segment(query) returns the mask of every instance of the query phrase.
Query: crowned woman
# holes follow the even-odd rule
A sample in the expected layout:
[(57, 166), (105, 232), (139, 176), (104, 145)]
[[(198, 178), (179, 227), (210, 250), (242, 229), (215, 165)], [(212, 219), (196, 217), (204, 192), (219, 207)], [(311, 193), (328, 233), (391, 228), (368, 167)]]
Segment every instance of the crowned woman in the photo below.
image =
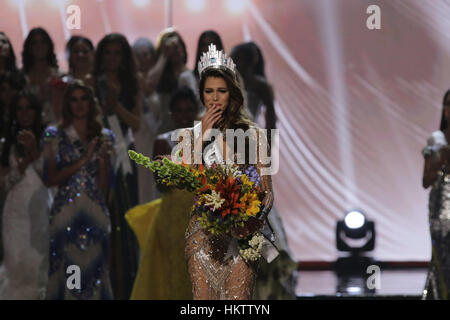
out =
[[(270, 165), (259, 156), (268, 152), (268, 146), (265, 134), (250, 121), (244, 111), (244, 100), (236, 72), (234, 61), (221, 51), (217, 51), (215, 45), (210, 45), (208, 52), (204, 53), (198, 64), (200, 78), (199, 87), (199, 96), (206, 109), (205, 113), (200, 123), (190, 130), (191, 140), (194, 144), (194, 149), (190, 155), (192, 164), (203, 153), (206, 166), (210, 167), (216, 164), (224, 164), (224, 154), (227, 164), (236, 162), (240, 172), (258, 177), (252, 182), (258, 184), (263, 195), (260, 207), (261, 213), (258, 218), (250, 216), (244, 226), (232, 228), (231, 233), (213, 235), (201, 227), (198, 214), (192, 213), (186, 235), (186, 247), (185, 252), (193, 290), (194, 299), (252, 299), (259, 262), (259, 258), (252, 261), (243, 258), (239, 253), (237, 245), (239, 239), (243, 239), (259, 231), (265, 236), (265, 244), (261, 255), (269, 261), (273, 260), (278, 253), (272, 243), (274, 236), (267, 222), (267, 214), (273, 205), (273, 194), (270, 170)], [(245, 150), (236, 149), (237, 144), (230, 144), (234, 137), (234, 132), (241, 128), (249, 139), (245, 141)], [(209, 136), (210, 129), (216, 129), (221, 132), (211, 140)], [(227, 139), (228, 134), (233, 135)], [(252, 145), (257, 147), (252, 150)]]

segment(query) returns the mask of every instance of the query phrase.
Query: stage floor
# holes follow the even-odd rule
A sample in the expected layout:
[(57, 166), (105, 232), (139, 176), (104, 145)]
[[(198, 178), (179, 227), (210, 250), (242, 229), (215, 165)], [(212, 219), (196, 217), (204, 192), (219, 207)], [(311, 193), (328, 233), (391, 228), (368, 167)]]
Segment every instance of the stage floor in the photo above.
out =
[(297, 299), (316, 298), (314, 299), (322, 298), (326, 299), (333, 298), (377, 298), (420, 299), (426, 278), (428, 268), (415, 268), (413, 269), (405, 269), (381, 270), (380, 277), (380, 284), (379, 289), (375, 289), (369, 290), (367, 286), (367, 280), (370, 275), (362, 276), (347, 276), (349, 277), (338, 276), (335, 271), (331, 270), (309, 271), (299, 271), (296, 291)]

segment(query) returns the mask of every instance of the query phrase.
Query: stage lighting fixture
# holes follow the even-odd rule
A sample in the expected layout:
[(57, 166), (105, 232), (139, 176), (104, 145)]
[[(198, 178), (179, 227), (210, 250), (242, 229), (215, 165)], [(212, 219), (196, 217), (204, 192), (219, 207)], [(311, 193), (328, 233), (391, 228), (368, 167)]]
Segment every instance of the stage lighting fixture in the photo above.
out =
[[(375, 245), (375, 229), (374, 222), (368, 220), (363, 212), (359, 210), (352, 210), (347, 212), (343, 219), (337, 222), (336, 231), (336, 245), (338, 250), (342, 252), (347, 252), (348, 254), (344, 256), (340, 256), (336, 261), (334, 267), (339, 278), (346, 279), (349, 277), (355, 277), (358, 279), (366, 275), (367, 267), (375, 263), (373, 259), (365, 254), (373, 250)], [(339, 292), (345, 292), (349, 294), (353, 292), (346, 292), (346, 287), (358, 287), (356, 286), (350, 286), (345, 283), (339, 286)]]
[(336, 231), (336, 240), (337, 250), (342, 251), (356, 253), (372, 251), (374, 249), (375, 241), (375, 229), (373, 221), (368, 221), (363, 213), (358, 210), (352, 210), (345, 215), (344, 219), (337, 222)]

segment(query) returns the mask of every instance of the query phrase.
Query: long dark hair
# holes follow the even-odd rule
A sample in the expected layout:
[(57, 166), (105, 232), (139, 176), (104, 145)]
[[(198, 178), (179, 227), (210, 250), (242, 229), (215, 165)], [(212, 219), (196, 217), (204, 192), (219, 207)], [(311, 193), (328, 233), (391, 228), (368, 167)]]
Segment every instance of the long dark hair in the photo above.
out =
[(205, 38), (212, 38), (213, 40), (211, 43), (215, 45), (218, 51), (223, 50), (223, 46), (222, 41), (220, 36), (216, 31), (212, 30), (207, 30), (202, 33), (199, 37), (197, 45), (197, 50), (195, 62), (194, 71), (193, 72), (196, 78), (199, 79), (198, 68), (198, 63), (200, 59), (204, 52), (200, 52), (201, 50), (201, 45)]
[(177, 103), (182, 100), (186, 100), (190, 102), (194, 108), (196, 113), (198, 112), (198, 104), (197, 99), (194, 92), (190, 87), (186, 86), (182, 86), (178, 88), (177, 88), (171, 96), (169, 104), (170, 110), (172, 112), (173, 112)]
[(253, 70), (255, 74), (263, 77), (266, 78), (265, 71), (265, 65), (263, 56), (261, 51), (259, 47), (256, 43), (252, 42), (249, 42), (249, 45), (253, 47), (257, 56), (257, 61), (254, 67), (254, 70)]
[(91, 87), (87, 85), (81, 80), (75, 80), (70, 82), (65, 91), (63, 99), (62, 108), (62, 122), (60, 126), (62, 128), (66, 128), (72, 123), (73, 117), (71, 109), (70, 102), (71, 95), (74, 90), (80, 89), (84, 91), (88, 96), (89, 101), (90, 105), (88, 116), (87, 115), (88, 121), (88, 130), (87, 139), (91, 140), (97, 136), (101, 136), (101, 132), (103, 128), (101, 117), (101, 110), (98, 103), (93, 91)]
[(32, 53), (32, 40), (35, 35), (42, 35), (48, 47), (48, 50), (46, 59), (48, 66), (58, 68), (57, 59), (54, 50), (54, 44), (51, 38), (47, 32), (43, 28), (39, 27), (31, 30), (28, 35), (24, 43), (24, 47), (22, 53), (22, 59), (24, 70), (25, 72), (29, 72), (36, 62)]
[(42, 120), (42, 107), (37, 97), (28, 90), (21, 90), (18, 94), (14, 96), (10, 105), (10, 119), (9, 128), (7, 132), (5, 143), (1, 157), (1, 165), (4, 167), (9, 167), (9, 156), (12, 145), (17, 145), (17, 135), (21, 128), (20, 128), (16, 118), (17, 118), (17, 106), (21, 98), (27, 99), (30, 104), (30, 107), (35, 110), (35, 117), (31, 129), (37, 141), (39, 141), (44, 129), (44, 126)]
[(210, 68), (203, 71), (201, 77), (199, 85), (199, 94), (201, 102), (204, 104), (204, 98), (203, 94), (207, 78), (212, 77), (224, 79), (230, 94), (229, 99), (229, 104), (226, 108), (223, 114), (223, 121), (219, 122), (216, 127), (221, 130), (241, 128), (244, 130), (248, 129), (250, 125), (253, 125), (245, 113), (244, 106), (244, 99), (237, 77), (233, 75), (229, 72), (222, 69)]
[[(256, 56), (254, 55), (256, 54), (254, 46), (247, 42), (239, 44), (232, 48), (230, 55), (230, 56), (236, 64), (237, 68), (241, 66), (247, 66), (251, 64), (255, 61)], [(242, 71), (243, 70), (238, 70), (241, 74), (243, 77)]]
[[(178, 79), (175, 77), (174, 68), (170, 60), (166, 64), (157, 87), (157, 91), (166, 93), (173, 92), (176, 88), (178, 84)], [(162, 53), (163, 44), (168, 38), (175, 37), (177, 38), (183, 50), (184, 56), (183, 61), (186, 65), (187, 59), (187, 52), (185, 43), (182, 38), (180, 34), (172, 28), (169, 28), (162, 31), (158, 37), (156, 48), (156, 59), (157, 61)]]
[(13, 47), (10, 40), (5, 33), (0, 31), (0, 35), (1, 35), (5, 37), (10, 49), (9, 52), (8, 58), (7, 58), (5, 71), (17, 71), (16, 60), (16, 59)]
[(94, 52), (94, 48), (93, 44), (90, 39), (87, 38), (83, 36), (73, 35), (69, 40), (66, 45), (66, 50), (65, 48), (67, 61), (69, 62), (69, 68), (73, 70), (73, 66), (71, 60), (71, 52), (74, 45), (78, 42), (82, 42), (86, 44), (92, 52), (93, 50)]
[(441, 118), (440, 125), (440, 131), (443, 131), (447, 129), (448, 125), (448, 123), (445, 116), (445, 105), (447, 98), (450, 94), (450, 89), (448, 90), (447, 90), (444, 96), (443, 101), (443, 105)]
[(13, 71), (5, 72), (0, 73), (0, 84), (5, 83), (7, 83), (10, 87), (11, 88), (18, 91), (22, 90), (26, 85), (26, 81), (24, 75), (20, 72), (16, 70), (17, 71)]
[(103, 73), (103, 58), (106, 47), (110, 44), (116, 42), (120, 45), (122, 52), (122, 62), (118, 72), (121, 85), (121, 91), (120, 96), (126, 95), (125, 101), (131, 105), (125, 105), (125, 108), (132, 109), (136, 103), (138, 91), (138, 83), (136, 69), (136, 65), (132, 50), (125, 36), (118, 33), (111, 33), (102, 38), (97, 47), (94, 64), (94, 77), (98, 80), (99, 76)]

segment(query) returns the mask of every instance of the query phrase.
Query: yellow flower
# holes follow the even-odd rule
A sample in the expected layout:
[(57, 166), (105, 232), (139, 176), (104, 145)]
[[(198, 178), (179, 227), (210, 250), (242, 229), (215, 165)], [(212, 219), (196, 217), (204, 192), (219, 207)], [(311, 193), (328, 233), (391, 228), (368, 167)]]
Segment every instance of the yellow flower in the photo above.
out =
[(256, 216), (256, 214), (260, 211), (259, 206), (262, 202), (258, 200), (258, 197), (256, 193), (246, 193), (240, 200), (241, 204), (243, 204), (243, 209), (248, 216)]
[(193, 171), (193, 172), (196, 177), (200, 177), (198, 176), (203, 175), (203, 173), (196, 170)]
[(254, 182), (252, 182), (249, 180), (247, 175), (245, 174), (241, 176), (241, 180), (245, 186), (246, 185), (247, 185), (251, 187), (253, 186)]
[(220, 176), (216, 174), (214, 174), (209, 177), (210, 181), (214, 182), (212, 183), (218, 183), (216, 182), (220, 181)]

